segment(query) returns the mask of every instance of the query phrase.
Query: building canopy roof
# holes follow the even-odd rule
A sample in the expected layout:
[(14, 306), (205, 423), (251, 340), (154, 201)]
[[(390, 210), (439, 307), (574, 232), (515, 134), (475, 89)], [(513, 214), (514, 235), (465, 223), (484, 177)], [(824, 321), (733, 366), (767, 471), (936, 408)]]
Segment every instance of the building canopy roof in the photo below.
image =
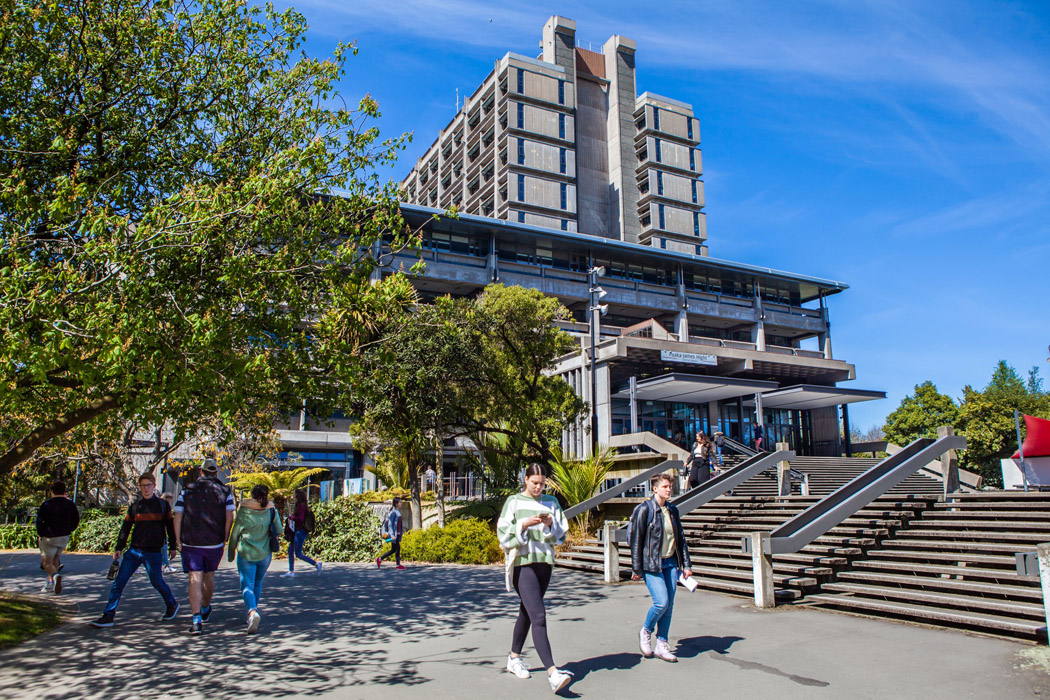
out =
[(762, 403), (764, 408), (774, 408), (792, 410), (806, 410), (840, 405), (845, 404), (886, 398), (885, 392), (877, 391), (810, 385), (797, 385), (762, 394)]
[[(673, 373), (638, 381), (636, 387), (636, 395), (639, 400), (699, 403), (704, 403), (769, 391), (777, 388), (777, 382), (713, 376), (696, 375), (681, 373)], [(625, 388), (612, 396), (620, 398), (628, 398), (630, 394), (629, 389)]]

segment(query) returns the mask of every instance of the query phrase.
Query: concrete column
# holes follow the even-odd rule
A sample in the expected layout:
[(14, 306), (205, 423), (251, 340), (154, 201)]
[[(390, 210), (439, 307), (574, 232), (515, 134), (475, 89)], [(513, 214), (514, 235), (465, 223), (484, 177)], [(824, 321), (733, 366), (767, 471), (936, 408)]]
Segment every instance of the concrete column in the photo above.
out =
[[(790, 496), (791, 485), (790, 462), (785, 460), (777, 463), (778, 487), (778, 496)], [(789, 443), (784, 442), (777, 442), (775, 448), (779, 451), (785, 451), (790, 449)]]
[(596, 370), (597, 390), (595, 407), (597, 416), (598, 432), (597, 445), (608, 445), (611, 438), (611, 408), (610, 385), (611, 381), (609, 364), (604, 362), (598, 364)]
[(630, 416), (630, 425), (631, 433), (637, 433), (639, 430), (639, 426), (637, 402), (637, 379), (634, 375), (629, 378), (629, 394)]
[[(960, 486), (957, 456), (954, 450), (950, 450), (940, 457), (942, 475), (944, 484), (944, 495), (946, 496), (959, 490)], [(954, 429), (950, 426), (941, 426), (937, 428), (938, 439), (954, 436)]]
[(756, 323), (752, 331), (752, 341), (755, 342), (757, 350), (763, 353), (766, 349), (766, 340), (764, 324), (764, 312), (760, 295), (760, 288), (757, 282), (755, 282), (755, 296), (753, 300), (753, 306), (755, 310)]
[(765, 552), (766, 544), (769, 539), (769, 532), (752, 532), (751, 537), (751, 547), (754, 581), (754, 603), (757, 608), (775, 608), (775, 593), (772, 563), (772, 555)]
[(1050, 543), (1046, 543), (1037, 545), (1037, 554), (1041, 586), (1042, 590), (1044, 609), (1044, 614), (1048, 625), (1047, 629), (1050, 629)]
[[(714, 431), (721, 429), (720, 424), (719, 406), (717, 401), (711, 401), (706, 404), (708, 413), (708, 420), (709, 432), (713, 435)], [(688, 440), (690, 436), (686, 436)]]
[(606, 77), (609, 81), (608, 99), (609, 105), (606, 130), (607, 138), (610, 199), (610, 236), (632, 243), (638, 243), (641, 228), (637, 210), (639, 195), (636, 176), (638, 161), (634, 146), (636, 131), (634, 116), (637, 99), (635, 67), (635, 42), (627, 37), (613, 36), (603, 46)]
[(614, 583), (619, 582), (620, 576), (620, 572), (619, 551), (617, 537), (621, 528), (621, 524), (617, 522), (606, 522), (604, 526), (603, 540), (604, 558), (604, 580), (608, 583)]
[(755, 424), (759, 425), (763, 425), (763, 449), (768, 451), (769, 436), (765, 434), (764, 427), (764, 414), (762, 400), (762, 394), (759, 392), (754, 394), (755, 408)]
[(851, 457), (852, 455), (850, 428), (848, 412), (848, 404), (841, 404), (842, 412), (842, 418), (845, 453), (845, 457)]
[(677, 334), (680, 342), (689, 342), (688, 305), (684, 284), (680, 280), (677, 286), (677, 296), (680, 309), (677, 315), (675, 331)]

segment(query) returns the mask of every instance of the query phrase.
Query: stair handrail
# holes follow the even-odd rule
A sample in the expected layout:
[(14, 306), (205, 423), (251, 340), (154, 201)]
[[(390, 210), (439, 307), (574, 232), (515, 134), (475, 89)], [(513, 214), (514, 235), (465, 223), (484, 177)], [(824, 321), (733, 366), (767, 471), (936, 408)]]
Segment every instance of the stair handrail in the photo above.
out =
[(782, 450), (774, 452), (763, 452), (755, 455), (735, 467), (728, 469), (690, 490), (669, 501), (678, 508), (680, 515), (684, 515), (730, 491), (754, 476), (783, 461), (789, 461), (795, 457), (795, 452), (788, 450)]
[[(861, 452), (884, 452), (890, 455), (895, 454), (900, 451), (902, 447), (885, 439), (852, 444), (851, 449), (854, 454)], [(975, 472), (958, 468), (959, 483), (974, 490), (980, 490), (983, 484), (983, 477)], [(943, 480), (944, 475), (939, 465), (934, 466), (932, 462), (923, 467), (921, 471), (928, 476)]]
[(570, 519), (602, 504), (608, 500), (620, 495), (628, 490), (646, 482), (658, 473), (673, 470), (674, 474), (684, 465), (681, 460), (666, 460), (655, 466), (637, 475), (624, 480), (618, 484), (602, 491), (595, 496), (565, 510), (564, 514), (566, 519)]
[(723, 435), (724, 446), (729, 448), (738, 453), (746, 457), (752, 457), (758, 453), (757, 450), (753, 449), (742, 443)]
[(638, 446), (644, 446), (668, 457), (685, 461), (690, 451), (649, 431), (642, 432), (617, 435), (611, 436), (608, 442), (608, 446), (620, 448)]
[[(949, 450), (961, 450), (966, 448), (966, 437), (952, 435), (938, 439), (921, 438), (914, 441), (897, 453), (889, 456), (780, 526), (767, 536), (762, 532), (762, 552), (768, 555), (794, 553), (863, 508), (924, 466)], [(753, 537), (744, 537), (743, 550), (751, 553)]]

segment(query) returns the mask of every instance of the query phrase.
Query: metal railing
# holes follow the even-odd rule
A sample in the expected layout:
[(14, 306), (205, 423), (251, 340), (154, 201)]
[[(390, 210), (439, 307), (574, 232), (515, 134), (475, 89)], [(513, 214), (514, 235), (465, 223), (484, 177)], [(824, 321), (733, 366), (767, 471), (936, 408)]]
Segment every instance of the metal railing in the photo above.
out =
[(727, 470), (670, 501), (679, 509), (680, 515), (684, 515), (735, 488), (752, 477), (774, 466), (780, 461), (789, 461), (795, 457), (795, 452), (788, 450), (755, 455), (739, 465)]
[(655, 475), (669, 470), (675, 472), (682, 467), (683, 462), (679, 460), (667, 460), (637, 475), (624, 480), (618, 484), (601, 492), (593, 497), (564, 511), (565, 518), (569, 519), (601, 505), (610, 499), (616, 497), (637, 486), (645, 483)]

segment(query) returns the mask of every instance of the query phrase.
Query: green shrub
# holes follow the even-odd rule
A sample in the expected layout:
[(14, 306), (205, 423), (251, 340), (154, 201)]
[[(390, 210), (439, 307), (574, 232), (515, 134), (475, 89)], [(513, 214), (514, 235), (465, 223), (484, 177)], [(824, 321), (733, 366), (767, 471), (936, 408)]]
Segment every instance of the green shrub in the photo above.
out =
[(360, 562), (373, 560), (379, 553), (382, 543), (379, 533), (381, 522), (370, 506), (351, 497), (341, 497), (332, 501), (312, 504), (316, 525), (315, 531), (305, 544), (304, 551), (310, 556), (324, 561), (341, 562)]
[(25, 525), (7, 524), (5, 525), (0, 525), (0, 549), (29, 549), (38, 547), (38, 536), (34, 525)]
[[(346, 497), (354, 500), (364, 502), (389, 502), (396, 496), (407, 502), (411, 499), (411, 494), (410, 489), (395, 488), (378, 491), (371, 490), (363, 492), (359, 494), (353, 494)], [(421, 501), (432, 501), (436, 499), (436, 495), (432, 490), (421, 494)]]
[(68, 549), (72, 551), (101, 553), (113, 551), (124, 517), (120, 515), (107, 515), (103, 510), (89, 509), (82, 514), (81, 521), (77, 529), (72, 533)]
[(502, 555), (496, 535), (485, 521), (474, 518), (450, 520), (444, 528), (433, 526), (425, 530), (412, 530), (404, 534), (402, 542), (402, 557), (408, 560), (424, 562), (474, 564), (486, 564), (501, 561)]

